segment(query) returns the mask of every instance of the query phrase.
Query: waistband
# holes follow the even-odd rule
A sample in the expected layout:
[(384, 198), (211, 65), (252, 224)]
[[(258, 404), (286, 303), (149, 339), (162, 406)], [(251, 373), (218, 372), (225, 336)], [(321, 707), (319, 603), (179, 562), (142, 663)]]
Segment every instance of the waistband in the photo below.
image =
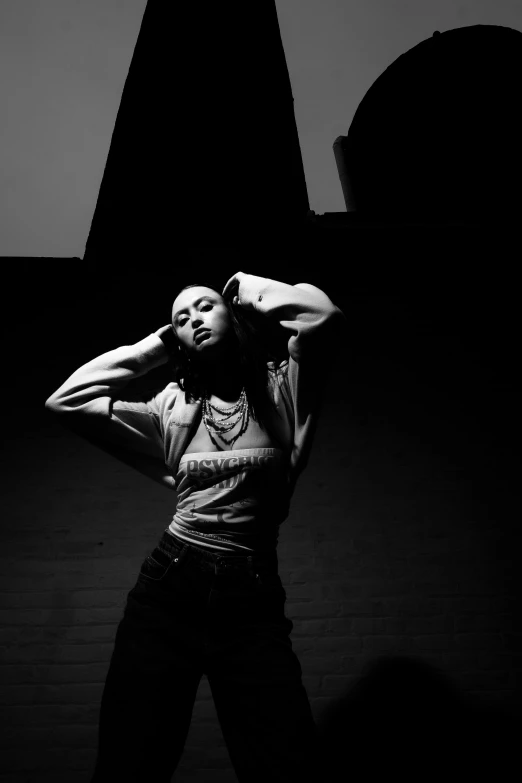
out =
[(175, 557), (180, 561), (186, 559), (192, 562), (203, 570), (214, 571), (217, 564), (221, 569), (254, 572), (257, 566), (268, 568), (277, 572), (278, 568), (278, 559), (276, 550), (264, 553), (254, 553), (250, 555), (225, 554), (209, 551), (192, 543), (188, 543), (174, 536), (167, 527), (163, 533), (158, 546), (170, 556)]

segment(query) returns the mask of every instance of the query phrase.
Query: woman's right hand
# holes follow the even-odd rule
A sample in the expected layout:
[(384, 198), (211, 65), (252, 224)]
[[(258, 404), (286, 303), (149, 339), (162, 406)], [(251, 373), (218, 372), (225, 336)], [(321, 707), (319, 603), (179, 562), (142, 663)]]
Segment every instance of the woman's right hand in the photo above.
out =
[(166, 325), (161, 327), (155, 331), (155, 335), (156, 334), (161, 337), (162, 335), (170, 330), (172, 331), (172, 324), (168, 324)]
[(173, 329), (172, 324), (168, 324), (161, 327), (157, 330), (155, 332), (160, 338), (163, 342), (170, 356), (178, 350), (178, 342)]

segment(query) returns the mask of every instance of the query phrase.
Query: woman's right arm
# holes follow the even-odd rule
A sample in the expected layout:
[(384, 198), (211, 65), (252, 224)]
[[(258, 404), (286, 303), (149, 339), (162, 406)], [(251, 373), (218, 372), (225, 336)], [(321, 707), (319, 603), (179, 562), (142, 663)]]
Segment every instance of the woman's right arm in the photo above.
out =
[(45, 402), (45, 408), (58, 415), (62, 424), (127, 464), (172, 489), (174, 480), (165, 463), (161, 401), (161, 393), (145, 395), (125, 393), (125, 388), (131, 380), (139, 378), (169, 361), (169, 326), (165, 326), (134, 344), (122, 346), (102, 354), (78, 368)]

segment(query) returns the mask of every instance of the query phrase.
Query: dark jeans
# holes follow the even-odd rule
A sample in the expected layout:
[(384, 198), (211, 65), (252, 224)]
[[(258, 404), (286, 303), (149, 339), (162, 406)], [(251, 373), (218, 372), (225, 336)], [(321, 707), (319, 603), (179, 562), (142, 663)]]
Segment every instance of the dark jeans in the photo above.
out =
[(286, 594), (278, 573), (277, 553), (248, 556), (217, 554), (183, 542), (165, 531), (158, 545), (143, 562), (135, 587), (129, 592), (122, 620), (119, 624), (101, 703), (97, 765), (91, 783), (137, 782), (142, 783), (169, 783), (183, 752), (198, 686), (203, 673), (207, 675), (228, 753), (240, 783), (298, 783), (321, 780), (317, 730), (302, 679), (302, 669), (289, 638), (294, 623), (284, 613)]

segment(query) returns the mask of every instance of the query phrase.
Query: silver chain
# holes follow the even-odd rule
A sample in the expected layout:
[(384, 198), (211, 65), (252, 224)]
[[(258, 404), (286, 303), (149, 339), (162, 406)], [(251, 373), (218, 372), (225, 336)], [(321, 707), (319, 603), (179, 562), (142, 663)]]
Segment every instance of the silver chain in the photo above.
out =
[[(202, 413), (204, 424), (213, 443), (217, 446), (220, 445), (213, 439), (213, 433), (219, 437), (228, 445), (233, 445), (236, 440), (245, 432), (248, 426), (249, 417), (248, 402), (244, 387), (240, 396), (238, 402), (227, 408), (222, 408), (211, 404), (205, 393), (203, 398), (202, 409)], [(228, 432), (241, 421), (242, 423), (239, 432), (229, 440), (224, 437), (221, 433)], [(224, 415), (222, 419), (215, 419), (211, 410), (213, 410)], [(237, 418), (233, 420), (232, 417), (237, 414)]]

